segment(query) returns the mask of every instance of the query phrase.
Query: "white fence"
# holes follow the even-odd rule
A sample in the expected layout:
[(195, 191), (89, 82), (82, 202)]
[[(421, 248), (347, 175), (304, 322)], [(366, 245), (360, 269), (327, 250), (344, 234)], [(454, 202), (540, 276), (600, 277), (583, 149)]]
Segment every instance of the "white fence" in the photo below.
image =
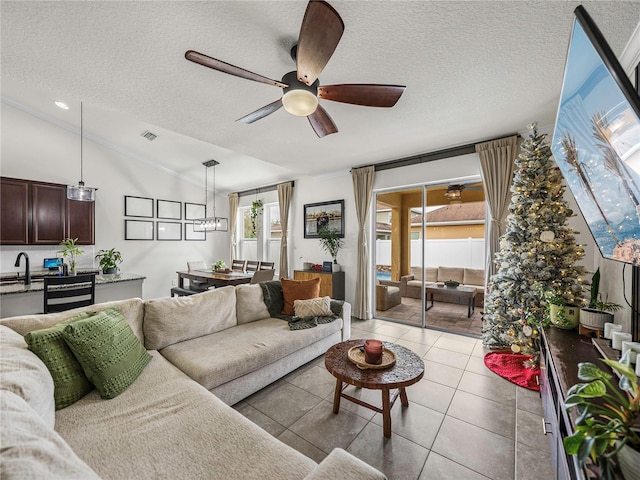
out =
[[(468, 239), (438, 239), (426, 240), (424, 245), (425, 259), (425, 266), (442, 266), (476, 268), (484, 269), (485, 239), (466, 238)], [(376, 251), (375, 264), (380, 265), (391, 265), (391, 240), (376, 240)], [(422, 239), (411, 240), (411, 266), (421, 266), (421, 253)]]

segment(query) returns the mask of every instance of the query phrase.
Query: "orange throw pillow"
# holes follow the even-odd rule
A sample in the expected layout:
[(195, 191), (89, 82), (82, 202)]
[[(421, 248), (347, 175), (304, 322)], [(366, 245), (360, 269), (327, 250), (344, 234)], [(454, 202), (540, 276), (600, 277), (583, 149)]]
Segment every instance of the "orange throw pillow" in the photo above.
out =
[(293, 316), (295, 314), (294, 307), (294, 300), (306, 300), (319, 297), (321, 280), (319, 277), (311, 280), (294, 280), (282, 278), (281, 282), (284, 301), (284, 307), (282, 311), (282, 314)]

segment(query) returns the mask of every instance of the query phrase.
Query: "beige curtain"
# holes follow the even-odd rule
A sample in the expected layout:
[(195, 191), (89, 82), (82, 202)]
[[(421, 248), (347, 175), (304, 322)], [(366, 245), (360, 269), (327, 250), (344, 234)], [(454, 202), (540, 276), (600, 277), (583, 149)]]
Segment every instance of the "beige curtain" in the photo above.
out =
[(356, 212), (358, 223), (357, 262), (357, 266), (355, 290), (355, 298), (353, 308), (353, 314), (356, 318), (363, 319), (367, 319), (371, 318), (369, 310), (369, 297), (368, 293), (369, 277), (368, 253), (366, 229), (366, 220), (368, 216), (371, 202), (375, 173), (374, 166), (352, 169), (352, 174)]
[(478, 144), (475, 147), (480, 159), (481, 174), (484, 185), (487, 208), (488, 219), (485, 223), (485, 285), (489, 286), (489, 279), (498, 271), (494, 260), (495, 253), (499, 250), (499, 240), (506, 228), (505, 221), (508, 215), (508, 209), (511, 195), (510, 188), (514, 171), (514, 163), (517, 153), (517, 136), (510, 137)]
[(288, 232), (288, 220), (292, 194), (292, 182), (288, 182), (277, 185), (278, 196), (280, 215), (281, 230), (282, 232), (280, 252), (279, 277), (289, 278), (288, 257), (288, 248), (287, 244)]
[(230, 262), (238, 258), (237, 253), (237, 217), (238, 209), (239, 197), (237, 193), (230, 193), (229, 196), (229, 219), (230, 241)]

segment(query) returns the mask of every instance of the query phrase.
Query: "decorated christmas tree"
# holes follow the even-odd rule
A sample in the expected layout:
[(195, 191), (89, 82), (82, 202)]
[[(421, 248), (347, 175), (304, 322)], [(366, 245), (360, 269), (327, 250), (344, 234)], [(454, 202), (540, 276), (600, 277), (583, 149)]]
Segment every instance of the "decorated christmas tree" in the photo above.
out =
[(532, 124), (529, 138), (523, 142), (516, 164), (511, 190), (512, 194), (505, 233), (500, 240), (500, 249), (494, 257), (499, 269), (491, 279), (490, 291), (485, 300), (485, 310), (483, 332), (483, 344), (490, 348), (509, 348), (516, 353), (520, 352), (533, 356), (532, 363), (538, 360), (540, 327), (546, 322), (546, 306), (551, 297), (568, 305), (582, 305), (585, 287), (583, 277), (586, 272), (582, 266), (575, 263), (584, 256), (583, 248), (575, 243), (574, 230), (567, 225), (567, 218), (574, 214), (563, 199), (564, 188), (561, 173), (554, 163), (550, 148), (545, 142), (545, 135), (538, 134), (536, 124)]

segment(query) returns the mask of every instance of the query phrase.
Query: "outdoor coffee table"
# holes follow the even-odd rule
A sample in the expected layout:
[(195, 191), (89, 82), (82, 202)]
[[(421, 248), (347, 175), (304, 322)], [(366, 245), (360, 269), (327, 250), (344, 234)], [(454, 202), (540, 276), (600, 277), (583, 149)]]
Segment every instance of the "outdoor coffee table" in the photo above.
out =
[(427, 299), (431, 303), (426, 305), (425, 311), (427, 311), (433, 307), (434, 303), (434, 293), (437, 293), (453, 299), (467, 299), (468, 313), (467, 317), (470, 318), (475, 309), (475, 298), (477, 294), (476, 288), (470, 287), (459, 286), (455, 288), (452, 288), (437, 284), (425, 284), (426, 295)]
[[(361, 369), (349, 360), (348, 352), (351, 347), (364, 345), (364, 339), (357, 339), (339, 343), (331, 347), (325, 354), (325, 365), (328, 371), (337, 378), (333, 404), (333, 414), (339, 413), (341, 397), (375, 411), (383, 414), (383, 432), (385, 437), (391, 437), (391, 409), (399, 395), (403, 406), (408, 407), (409, 404), (405, 388), (418, 382), (424, 376), (424, 363), (418, 355), (403, 346), (383, 341), (384, 348), (393, 352), (396, 357), (395, 365), (382, 369)], [(349, 385), (370, 389), (377, 389), (382, 391), (382, 409), (342, 392)]]

